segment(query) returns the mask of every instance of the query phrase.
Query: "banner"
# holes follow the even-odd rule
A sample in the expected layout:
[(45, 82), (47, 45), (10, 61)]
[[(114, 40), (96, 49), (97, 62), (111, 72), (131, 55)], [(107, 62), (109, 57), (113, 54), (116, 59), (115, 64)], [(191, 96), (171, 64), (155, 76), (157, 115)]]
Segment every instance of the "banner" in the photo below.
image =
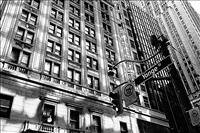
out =
[(194, 108), (190, 110), (189, 109), (189, 114), (191, 121), (192, 125), (195, 126), (199, 124), (200, 122), (200, 111), (198, 107), (196, 107)]

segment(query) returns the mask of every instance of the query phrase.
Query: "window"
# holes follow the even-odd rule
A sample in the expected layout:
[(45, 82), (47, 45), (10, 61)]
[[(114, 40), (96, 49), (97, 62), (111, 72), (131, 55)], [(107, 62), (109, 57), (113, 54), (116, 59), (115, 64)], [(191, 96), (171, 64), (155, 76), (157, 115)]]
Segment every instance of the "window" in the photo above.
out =
[(107, 13), (108, 9), (108, 5), (104, 4), (106, 3), (100, 2), (101, 9), (102, 11), (106, 11)]
[(46, 51), (49, 52), (56, 54), (54, 55), (59, 55), (60, 57), (61, 53), (61, 44), (55, 42), (50, 40), (48, 40), (47, 47), (46, 46)]
[(103, 28), (106, 33), (112, 33), (111, 28), (111, 26), (104, 23), (103, 24)]
[(57, 10), (53, 8), (51, 10), (51, 17), (56, 18), (56, 14)]
[(79, 119), (80, 115), (78, 111), (74, 110), (70, 110), (70, 127), (74, 129), (79, 129), (80, 125), (79, 127)]
[(103, 12), (101, 12), (102, 17), (104, 21), (106, 21), (110, 22), (110, 18), (109, 15)]
[(31, 44), (33, 43), (34, 35), (34, 33), (29, 31), (28, 30), (25, 40), (26, 43)]
[(138, 58), (137, 53), (133, 52), (132, 51), (134, 59), (134, 60), (138, 60)]
[(139, 97), (140, 93), (136, 91), (136, 93), (137, 99), (136, 104), (140, 105), (140, 98)]
[(115, 53), (113, 51), (106, 49), (106, 58), (110, 60), (111, 61), (115, 61)]
[(31, 13), (23, 9), (22, 11), (21, 20), (25, 22), (27, 22), (32, 25), (36, 25), (37, 17), (37, 15)]
[(124, 2), (121, 2), (122, 7), (125, 8), (125, 6)]
[(123, 122), (120, 122), (120, 133), (128, 133), (127, 124)]
[(138, 74), (141, 74), (141, 71), (140, 66), (136, 65), (136, 70)]
[(125, 19), (126, 25), (129, 26), (130, 26), (130, 24), (129, 20)]
[(57, 17), (58, 20), (63, 21), (63, 13), (62, 12), (58, 12)]
[(122, 13), (118, 13), (117, 16), (117, 18), (121, 20), (122, 19), (121, 14)]
[(62, 28), (52, 23), (50, 23), (49, 28), (49, 33), (53, 34), (59, 37), (62, 37)]
[(131, 47), (135, 49), (136, 48), (135, 45), (134, 41), (132, 40), (130, 40)]
[(145, 92), (146, 92), (145, 86), (143, 85), (140, 86), (142, 91)]
[(58, 37), (62, 37), (62, 28), (61, 27), (57, 27), (56, 30), (56, 34)]
[(85, 34), (92, 36), (90, 37), (95, 37), (95, 30), (87, 26), (85, 26)]
[(115, 84), (114, 83), (110, 83), (110, 91), (114, 91), (115, 88)]
[(55, 25), (50, 23), (49, 29), (49, 33), (50, 33), (54, 34), (55, 30)]
[(69, 26), (73, 27), (78, 30), (80, 30), (80, 22), (71, 18), (69, 18)]
[(30, 54), (26, 52), (23, 52), (21, 59), (22, 57), (21, 62), (20, 64), (25, 67), (29, 67), (28, 66), (30, 58)]
[(12, 62), (14, 63), (18, 63), (20, 52), (20, 50), (16, 48), (13, 48), (11, 53), (11, 57), (10, 57)]
[(45, 71), (43, 71), (47, 74), (51, 74), (51, 63), (47, 61), (45, 63)]
[(16, 36), (16, 39), (22, 40), (22, 42), (25, 34), (25, 29), (24, 29), (20, 27), (18, 27), (18, 28), (15, 38)]
[(25, 0), (26, 3), (32, 6), (37, 9), (39, 9), (40, 1), (41, 0)]
[(97, 90), (100, 90), (99, 81), (99, 79), (95, 77), (88, 75), (87, 79), (88, 83), (88, 86), (91, 88), (93, 88)]
[(87, 59), (87, 67), (97, 70), (98, 70), (98, 61), (97, 60), (92, 58), (93, 57), (87, 57), (86, 61)]
[(85, 5), (85, 9), (91, 12), (93, 12), (94, 11), (93, 6), (86, 2), (83, 4)]
[(48, 60), (45, 61), (44, 72), (45, 74), (52, 75), (58, 77), (60, 76), (60, 64), (52, 62), (53, 61), (46, 61)]
[(64, 7), (64, 0), (53, 0), (54, 3), (61, 7)]
[[(137, 124), (139, 128), (140, 132), (141, 133), (170, 133), (171, 131), (171, 129), (167, 127), (156, 124), (151, 122), (147, 122), (146, 120), (137, 119)], [(179, 128), (182, 129), (178, 131), (182, 132), (186, 132), (182, 130), (184, 128)]]
[(77, 8), (71, 5), (70, 6), (70, 12), (77, 16), (80, 16), (80, 9)]
[(32, 14), (31, 15), (29, 21), (30, 24), (35, 25), (36, 25), (37, 17), (36, 15)]
[(25, 21), (29, 20), (28, 19), (29, 12), (23, 9), (22, 11), (21, 20)]
[(30, 53), (24, 51), (13, 47), (12, 49), (11, 56), (11, 61), (14, 63), (19, 64), (24, 67), (28, 67), (30, 58)]
[(26, 43), (31, 44), (33, 43), (34, 35), (34, 33), (26, 30), (20, 27), (18, 27), (18, 28), (15, 38), (16, 36), (16, 39), (23, 41), (25, 40)]
[(126, 17), (128, 17), (128, 15), (126, 11), (124, 10), (123, 10), (125, 18)]
[(146, 96), (143, 96), (144, 104), (145, 107), (150, 107), (148, 99)]
[(81, 72), (77, 71), (73, 69), (69, 68), (67, 72), (67, 77), (69, 81), (74, 82), (78, 84), (81, 84)]
[(101, 133), (101, 118), (99, 116), (93, 115), (92, 117), (94, 129), (93, 133)]
[(9, 118), (10, 116), (11, 109), (13, 100), (13, 98), (14, 97), (3, 94), (0, 94), (0, 117)]
[(86, 22), (87, 21), (91, 23), (94, 24), (94, 17), (89, 15), (90, 14), (85, 13)]
[(113, 46), (113, 39), (107, 36), (104, 36), (104, 43), (110, 45), (108, 46)]
[(51, 10), (51, 17), (52, 17), (60, 21), (63, 21), (63, 17), (64, 17), (63, 13), (53, 8)]
[(76, 50), (69, 49), (68, 52), (68, 60), (78, 63), (81, 63), (81, 56), (80, 52), (74, 51)]
[(58, 12), (57, 17), (58, 20), (63, 21), (63, 13), (62, 12)]
[(97, 52), (97, 49), (96, 44), (90, 41), (86, 40), (86, 49), (91, 51), (95, 53)]
[(68, 39), (68, 41), (76, 45), (80, 46), (80, 36), (77, 35), (71, 32), (69, 32)]
[(127, 29), (128, 33), (129, 36), (132, 37), (133, 37), (132, 31), (129, 29)]
[(55, 114), (55, 106), (53, 105), (47, 104), (45, 103), (43, 107), (42, 116), (42, 122), (45, 123), (50, 124), (54, 124)]

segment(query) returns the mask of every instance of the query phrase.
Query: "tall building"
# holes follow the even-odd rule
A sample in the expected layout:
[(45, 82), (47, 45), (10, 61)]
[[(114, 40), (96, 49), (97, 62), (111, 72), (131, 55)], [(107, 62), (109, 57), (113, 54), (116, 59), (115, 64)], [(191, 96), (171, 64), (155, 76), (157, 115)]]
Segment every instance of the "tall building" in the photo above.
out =
[[(149, 80), (145, 82), (145, 84), (149, 99), (151, 108), (160, 110), (165, 112), (169, 120), (170, 125), (172, 129), (172, 132), (193, 132), (188, 121), (188, 117), (185, 115), (187, 110), (191, 109), (191, 106), (185, 92), (184, 87), (177, 71), (173, 64), (169, 66), (169, 67), (159, 73), (154, 75), (154, 78)], [(153, 12), (149, 10), (147, 13), (144, 13), (142, 9), (135, 5), (136, 1), (131, 1), (127, 3), (131, 6), (132, 10), (131, 14), (132, 14), (130, 19), (132, 23), (132, 30), (134, 34), (134, 40), (136, 45), (137, 53), (139, 60), (148, 59), (154, 55), (156, 50), (153, 47), (150, 42), (150, 36), (155, 34), (158, 38), (162, 33), (158, 23), (152, 14)], [(152, 59), (145, 62), (146, 64), (140, 65), (141, 73), (143, 73), (156, 64), (160, 61), (166, 58), (162, 54), (158, 54)], [(169, 79), (165, 78), (169, 76)], [(141, 4), (142, 5), (145, 3)]]
[(159, 22), (159, 23), (162, 28), (163, 33), (165, 33), (169, 38), (171, 42), (171, 53), (173, 54), (173, 58), (179, 71), (179, 73), (184, 84), (184, 88), (186, 89), (187, 93), (192, 105), (195, 106), (200, 106), (200, 66), (199, 68), (200, 62), (200, 27), (199, 22), (200, 24), (200, 19), (198, 15), (194, 10), (189, 2), (184, 0), (178, 1), (173, 1), (175, 0), (171, 1), (145, 1), (143, 2), (143, 6), (142, 8), (147, 11), (150, 11), (152, 16), (156, 17)]
[[(115, 70), (115, 77), (109, 77), (107, 73), (109, 68), (118, 62), (124, 59), (138, 59), (137, 52), (130, 26), (125, 26), (121, 21), (129, 23), (125, 20), (127, 14), (122, 14), (122, 10), (126, 5), (123, 3), (112, 3), (112, 1), (104, 0), (97, 1), (89, 0), (19, 0), (15, 1), (1, 1), (1, 7), (3, 7), (3, 12), (1, 15), (1, 50), (0, 55), (1, 59), (0, 63), (1, 69), (0, 113), (1, 127), (1, 133), (9, 133), (13, 132), (18, 133), (22, 132), (27, 133), (39, 132), (58, 133), (65, 133), (72, 132), (81, 133), (85, 132), (102, 133), (118, 133), (116, 132), (126, 133), (131, 132), (138, 133), (146, 132), (146, 130), (157, 133), (161, 132), (166, 133), (170, 133), (169, 123), (164, 112), (158, 107), (152, 108), (149, 101), (147, 91), (144, 84), (137, 87), (138, 102), (128, 107), (124, 107), (124, 112), (119, 116), (115, 117), (115, 112), (112, 108), (111, 100), (108, 95), (116, 86), (115, 83), (122, 83), (128, 79), (133, 78), (141, 73), (140, 64), (130, 64), (131, 69), (128, 69), (127, 64), (120, 64)], [(156, 20), (152, 20), (156, 33), (160, 33)], [(116, 16), (119, 11), (121, 12), (120, 16)], [(126, 53), (130, 48), (132, 52)]]

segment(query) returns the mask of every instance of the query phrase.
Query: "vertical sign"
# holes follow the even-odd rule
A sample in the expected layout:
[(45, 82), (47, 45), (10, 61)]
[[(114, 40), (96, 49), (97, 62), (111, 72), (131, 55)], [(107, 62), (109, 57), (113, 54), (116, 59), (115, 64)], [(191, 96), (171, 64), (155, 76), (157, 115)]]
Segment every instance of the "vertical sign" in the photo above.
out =
[(191, 121), (191, 122), (193, 126), (197, 126), (200, 122), (200, 111), (198, 107), (194, 108), (190, 110), (189, 109), (189, 114)]
[(129, 82), (122, 87), (122, 97), (125, 102), (125, 106), (127, 107), (132, 104), (136, 102), (137, 100), (137, 98), (135, 90), (135, 86), (134, 82), (130, 81), (132, 82)]

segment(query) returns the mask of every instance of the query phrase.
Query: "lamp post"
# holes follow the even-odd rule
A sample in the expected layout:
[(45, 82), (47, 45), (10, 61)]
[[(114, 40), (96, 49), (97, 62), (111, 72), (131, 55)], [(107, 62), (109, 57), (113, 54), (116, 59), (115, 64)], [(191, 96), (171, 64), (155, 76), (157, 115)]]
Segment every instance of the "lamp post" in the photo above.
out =
[[(128, 81), (124, 82), (120, 84), (113, 88), (113, 92), (111, 92), (110, 91), (109, 96), (112, 100), (113, 108), (115, 111), (117, 115), (119, 115), (123, 113), (122, 95), (122, 91), (120, 90), (114, 90), (117, 88), (123, 85), (128, 83)], [(157, 55), (160, 51), (159, 52), (160, 48), (161, 47), (159, 47), (157, 52), (154, 55), (147, 59), (143, 60), (132, 60), (126, 59), (121, 61), (117, 63), (113, 66), (110, 69), (109, 67), (108, 75), (110, 76), (114, 76), (115, 73), (113, 71), (114, 68), (118, 65), (124, 62), (131, 62), (135, 63), (146, 64), (145, 62), (151, 59)], [(134, 96), (136, 95), (132, 92), (134, 91), (130, 91), (132, 95), (129, 96)], [(136, 101), (132, 99), (132, 102)], [(134, 89), (135, 88), (128, 88), (130, 89)], [(132, 87), (134, 85), (130, 86)]]
[(131, 60), (127, 59), (120, 61), (110, 68), (109, 67), (108, 74), (110, 76), (114, 76), (115, 73), (113, 71), (114, 68), (118, 65), (124, 62), (131, 62), (135, 63), (146, 64), (145, 62), (151, 59), (157, 55), (160, 51), (160, 47), (159, 47), (156, 53), (152, 56), (144, 60)]

